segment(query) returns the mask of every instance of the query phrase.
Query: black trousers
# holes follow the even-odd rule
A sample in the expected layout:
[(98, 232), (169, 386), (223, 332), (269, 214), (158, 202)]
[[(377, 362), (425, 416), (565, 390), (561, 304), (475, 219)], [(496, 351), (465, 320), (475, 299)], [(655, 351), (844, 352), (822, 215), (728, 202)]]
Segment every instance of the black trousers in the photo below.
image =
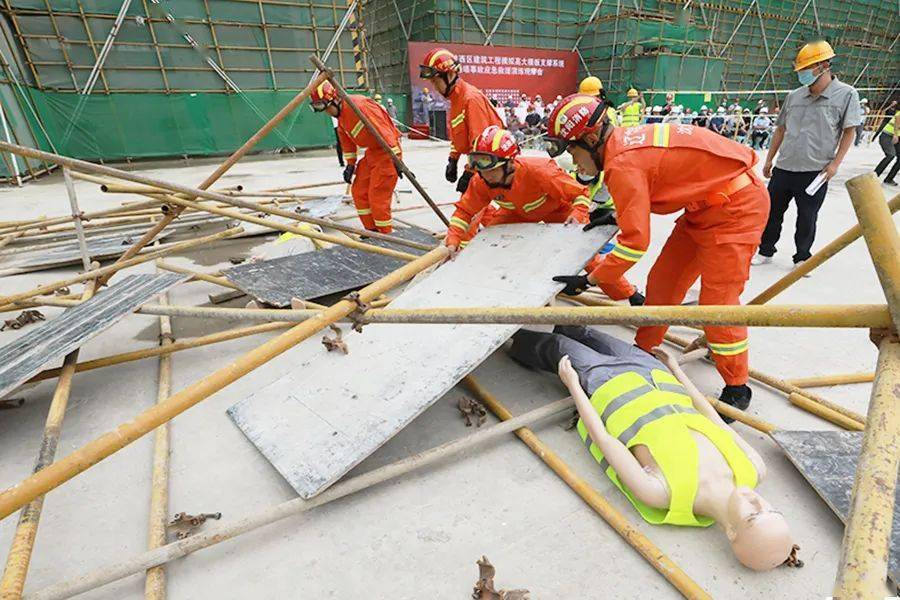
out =
[(900, 158), (897, 157), (900, 155), (900, 142), (893, 144), (892, 135), (887, 133), (881, 133), (879, 136), (879, 143), (885, 155), (885, 156), (875, 168), (875, 174), (879, 176), (890, 164), (893, 159), (894, 163), (884, 181), (893, 181), (900, 167)]
[(791, 201), (795, 200), (797, 207), (797, 219), (794, 239), (796, 248), (793, 258), (794, 263), (806, 260), (811, 256), (811, 248), (815, 238), (818, 213), (823, 203), (827, 190), (827, 182), (812, 196), (806, 194), (805, 189), (818, 175), (820, 171), (795, 172), (774, 168), (768, 187), (771, 204), (771, 208), (767, 224), (762, 236), (758, 254), (769, 257), (776, 253), (776, 246), (781, 234), (784, 215)]

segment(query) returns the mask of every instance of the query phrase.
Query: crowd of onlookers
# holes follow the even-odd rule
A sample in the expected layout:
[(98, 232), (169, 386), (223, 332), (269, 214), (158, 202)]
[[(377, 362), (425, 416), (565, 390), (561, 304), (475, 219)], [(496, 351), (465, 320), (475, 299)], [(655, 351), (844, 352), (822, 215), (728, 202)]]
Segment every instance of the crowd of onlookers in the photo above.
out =
[[(645, 106), (640, 123), (678, 123), (708, 128), (722, 135), (749, 145), (756, 149), (766, 148), (777, 118), (777, 111), (771, 114), (764, 100), (760, 100), (753, 109), (743, 108), (736, 99), (729, 102), (724, 100), (717, 106), (702, 105), (698, 112), (674, 103), (674, 98), (669, 94), (665, 105)], [(507, 129), (515, 135), (521, 146), (539, 146), (539, 137), (546, 132), (547, 119), (558, 102), (562, 100), (561, 95), (546, 104), (540, 95), (532, 97), (522, 94), (518, 100), (508, 99), (502, 102), (492, 97), (491, 101)], [(620, 122), (622, 114), (617, 113)]]

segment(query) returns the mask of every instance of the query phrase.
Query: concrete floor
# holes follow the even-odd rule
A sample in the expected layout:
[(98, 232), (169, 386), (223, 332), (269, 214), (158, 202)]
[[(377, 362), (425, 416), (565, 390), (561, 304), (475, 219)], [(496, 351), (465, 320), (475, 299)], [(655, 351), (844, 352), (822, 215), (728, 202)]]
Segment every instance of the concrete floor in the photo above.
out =
[[(497, 587), (530, 589), (534, 598), (675, 598), (677, 592), (523, 445), (511, 437), (450, 463), (401, 479), (200, 552), (170, 565), (168, 590), (172, 599), (229, 598), (467, 598), (477, 575), (475, 560), (486, 554), (498, 569)], [(769, 476), (758, 489), (789, 518), (807, 566), (759, 574), (744, 569), (733, 559), (721, 530), (649, 526), (600, 472), (576, 436), (556, 420), (535, 428), (538, 434), (715, 598), (821, 598), (830, 595), (843, 529), (837, 519), (770, 440), (748, 428), (737, 426), (768, 462)], [(152, 436), (147, 436), (50, 493), (46, 501), (26, 589), (32, 591), (145, 550)], [(222, 512), (225, 523), (294, 497), (289, 487), (226, 417), (225, 408), (293, 366), (278, 358), (177, 418), (172, 424), (171, 512)], [(65, 455), (155, 402), (157, 362), (151, 359), (76, 375), (58, 455)], [(877, 353), (863, 330), (753, 330), (751, 365), (785, 378), (873, 370)], [(864, 244), (859, 241), (778, 298), (779, 303), (839, 304), (884, 302)], [(18, 394), (28, 400), (20, 409), (0, 411), (0, 488), (11, 486), (30, 474), (54, 383), (45, 382)], [(463, 390), (453, 390), (355, 470), (359, 473), (470, 433), (454, 406)], [(341, 178), (333, 153), (319, 152), (310, 155), (254, 158), (238, 164), (222, 181), (243, 184), (247, 190)], [(564, 388), (556, 378), (520, 369), (501, 350), (475, 372), (481, 381), (517, 414), (564, 396)], [(882, 155), (876, 146), (852, 149), (821, 210), (817, 248), (845, 230), (856, 220), (843, 181), (873, 168)], [(0, 189), (0, 220), (66, 213), (66, 197), (59, 173), (19, 188)], [(263, 342), (263, 335), (174, 354), (174, 390), (180, 389)], [(80, 358), (88, 359), (156, 344), (156, 318), (134, 314), (85, 345)], [(453, 188), (443, 180), (446, 146), (428, 142), (405, 142), (407, 162), (437, 201), (455, 200)], [(791, 406), (783, 396), (756, 384), (751, 412), (785, 429), (828, 429), (832, 426)], [(790, 209), (775, 264), (754, 268), (745, 298), (757, 292), (790, 270), (794, 211)], [(208, 271), (227, 266), (227, 257), (250, 254), (265, 238), (229, 242), (222, 250), (186, 254), (170, 262)], [(213, 169), (211, 161), (140, 166), (143, 173), (194, 185)], [(654, 216), (652, 249), (628, 276), (641, 284), (675, 219)], [(141, 598), (144, 576), (137, 575), (82, 596), (95, 599)], [(871, 386), (851, 385), (819, 390), (832, 400), (865, 412)], [(27, 289), (75, 271), (69, 269), (3, 278), (2, 293)], [(182, 285), (170, 294), (172, 304), (203, 305), (216, 287), (202, 282)], [(186, 338), (236, 326), (230, 323), (174, 319), (175, 337)], [(92, 184), (76, 184), (83, 210), (111, 206), (123, 198), (100, 194)], [(712, 366), (694, 362), (688, 370), (704, 391), (717, 396), (721, 383)], [(421, 204), (407, 180), (399, 182), (399, 206)], [(398, 215), (438, 230), (438, 220), (426, 210)], [(8, 548), (16, 518), (0, 521), (0, 548)], [(7, 343), (25, 331), (0, 333), (0, 343)], [(607, 328), (626, 339), (628, 330)], [(144, 264), (132, 272), (150, 272)]]

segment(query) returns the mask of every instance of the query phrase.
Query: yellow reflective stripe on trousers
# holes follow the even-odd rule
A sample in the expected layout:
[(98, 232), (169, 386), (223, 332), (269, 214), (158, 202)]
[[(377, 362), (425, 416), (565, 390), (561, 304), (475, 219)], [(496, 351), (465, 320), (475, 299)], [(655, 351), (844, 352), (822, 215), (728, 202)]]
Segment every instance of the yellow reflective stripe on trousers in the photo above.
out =
[(351, 153), (343, 153), (343, 158), (346, 160), (356, 159), (357, 158), (357, 154), (358, 153), (355, 152)]
[(653, 146), (658, 147), (668, 147), (670, 139), (670, 124), (655, 124), (653, 131)]
[(450, 227), (456, 227), (464, 231), (468, 230), (469, 223), (463, 219), (455, 216), (450, 217)]
[(530, 212), (538, 208), (546, 202), (547, 196), (546, 194), (533, 201), (529, 203), (523, 205), (523, 210), (526, 212)]
[(736, 355), (748, 351), (749, 345), (749, 341), (746, 337), (745, 339), (730, 343), (717, 343), (707, 342), (709, 349), (715, 354), (726, 356)]
[(573, 203), (573, 208), (574, 206), (583, 205), (589, 208), (590, 204), (590, 200), (587, 197), (583, 196), (578, 196)]
[(356, 137), (364, 127), (364, 125), (361, 120), (352, 128), (351, 133), (351, 137)]
[(392, 219), (387, 219), (389, 220), (382, 221), (375, 219), (374, 222), (377, 227), (391, 227), (392, 225)]
[(629, 248), (629, 247), (616, 243), (611, 253), (612, 254), (630, 262), (636, 262), (640, 260), (646, 252)]
[(357, 214), (361, 216), (373, 214), (370, 208), (366, 208), (364, 209), (357, 209)]
[(462, 111), (462, 112), (451, 120), (451, 128), (454, 128), (460, 124), (465, 120), (465, 111)]

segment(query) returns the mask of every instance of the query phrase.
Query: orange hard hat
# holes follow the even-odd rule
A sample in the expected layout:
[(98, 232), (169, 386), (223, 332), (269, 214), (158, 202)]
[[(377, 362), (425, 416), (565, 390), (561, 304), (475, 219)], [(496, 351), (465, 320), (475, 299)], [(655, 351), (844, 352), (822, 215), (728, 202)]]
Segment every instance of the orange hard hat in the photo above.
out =
[(512, 132), (495, 125), (486, 128), (476, 139), (468, 156), (470, 166), (477, 170), (485, 170), (494, 168), (515, 158), (521, 152)]
[(444, 48), (434, 48), (426, 54), (420, 66), (420, 78), (429, 79), (434, 77), (443, 73), (458, 73), (461, 69), (460, 64), (455, 54)]
[(799, 71), (807, 68), (815, 64), (835, 57), (836, 55), (831, 45), (826, 40), (820, 40), (805, 44), (799, 51), (794, 62), (794, 71)]
[(327, 104), (335, 102), (338, 97), (337, 93), (333, 85), (327, 81), (323, 81), (320, 85), (313, 89), (310, 95), (310, 99), (313, 110), (318, 111), (324, 110)]

